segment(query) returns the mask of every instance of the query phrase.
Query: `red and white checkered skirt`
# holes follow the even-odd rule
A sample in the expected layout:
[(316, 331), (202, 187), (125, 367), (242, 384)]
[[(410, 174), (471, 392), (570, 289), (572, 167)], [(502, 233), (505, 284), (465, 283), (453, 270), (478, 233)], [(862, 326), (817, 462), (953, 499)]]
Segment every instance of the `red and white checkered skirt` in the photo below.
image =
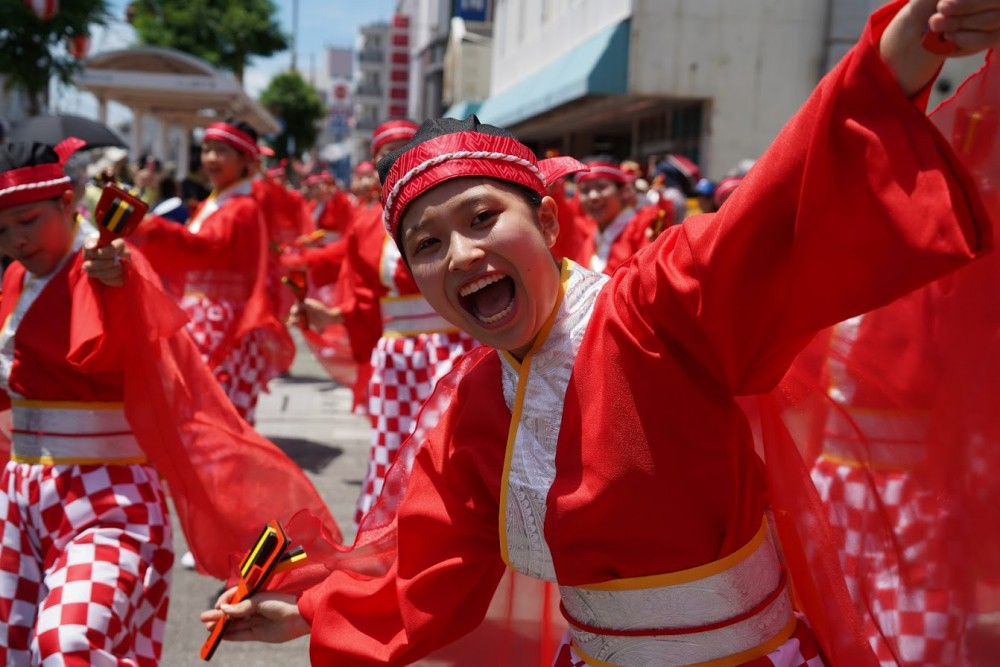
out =
[[(741, 663), (736, 667), (824, 667), (813, 633), (806, 622), (800, 618), (791, 637), (775, 650), (765, 656)], [(552, 667), (588, 667), (588, 663), (581, 658), (572, 645), (570, 631), (566, 630)]]
[(387, 473), (402, 442), (413, 428), (416, 415), (438, 380), (449, 372), (457, 359), (479, 343), (461, 331), (380, 338), (372, 354), (373, 373), (369, 386), (369, 413), (373, 428), (369, 461), (355, 513), (355, 522), (358, 523), (380, 493)]
[[(840, 545), (840, 557), (852, 596), (857, 600), (862, 591), (871, 603), (871, 618), (866, 616), (870, 642), (882, 665), (943, 666), (960, 664), (961, 641), (967, 620), (968, 603), (961, 590), (954, 549), (961, 548), (954, 539), (954, 512), (936, 496), (922, 488), (907, 471), (866, 469), (822, 456), (813, 467), (812, 479), (828, 508), (830, 520)], [(887, 540), (881, 527), (888, 520), (893, 529), (893, 542)], [(898, 651), (898, 659), (892, 655), (892, 646)]]
[(171, 568), (173, 561), (171, 525), (156, 471), (146, 464), (114, 465), (42, 465), (11, 462), (7, 463), (0, 478), (0, 658), (7, 666), (102, 665), (156, 666), (160, 659), (168, 605)]
[[(259, 394), (266, 386), (275, 373), (263, 350), (262, 340), (265, 334), (262, 330), (254, 330), (242, 337), (211, 371), (228, 397), (241, 416), (250, 424), (254, 424), (256, 406)], [(237, 317), (237, 307), (233, 302), (213, 299), (199, 295), (185, 295), (180, 304), (190, 318), (187, 328), (206, 363), (216, 356), (220, 345), (226, 344)]]

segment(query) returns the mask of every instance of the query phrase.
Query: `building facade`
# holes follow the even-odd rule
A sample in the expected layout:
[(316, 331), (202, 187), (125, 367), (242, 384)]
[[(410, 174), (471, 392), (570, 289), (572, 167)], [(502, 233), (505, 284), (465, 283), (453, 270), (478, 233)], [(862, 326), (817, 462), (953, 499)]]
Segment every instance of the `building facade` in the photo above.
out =
[[(666, 153), (683, 153), (695, 161), (708, 176), (719, 179), (744, 159), (756, 159), (821, 79), (857, 39), (870, 12), (881, 3), (876, 0), (828, 0), (806, 3), (796, 0), (495, 0), (493, 11), (492, 67), (488, 98), (472, 107), (455, 99), (447, 114), (461, 116), (474, 108), (482, 121), (508, 127), (540, 154), (550, 150), (578, 156), (606, 152), (652, 164)], [(936, 98), (978, 65), (975, 59), (949, 62)]]
[(354, 111), (354, 94), (352, 90), (354, 74), (354, 49), (345, 47), (327, 47), (321, 52), (321, 65), (310, 73), (310, 82), (317, 91), (327, 112), (318, 138), (319, 156), (340, 182), (347, 184), (350, 179), (350, 167), (353, 145), (351, 139)]
[(407, 118), (410, 95), (410, 69), (411, 18), (397, 12), (388, 23), (377, 23), (362, 27), (359, 34), (357, 54), (357, 72), (354, 89), (355, 99), (354, 131), (352, 135), (354, 163), (369, 159), (369, 148), (373, 130), (387, 118)]

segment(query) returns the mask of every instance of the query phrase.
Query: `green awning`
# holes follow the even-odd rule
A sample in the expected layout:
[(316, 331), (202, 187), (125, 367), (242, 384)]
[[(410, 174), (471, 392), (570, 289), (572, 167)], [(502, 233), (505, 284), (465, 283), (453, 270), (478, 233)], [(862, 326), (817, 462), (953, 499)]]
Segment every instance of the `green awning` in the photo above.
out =
[(482, 122), (504, 127), (512, 126), (567, 103), (589, 95), (624, 95), (627, 91), (628, 65), (630, 41), (630, 19), (626, 19), (594, 36), (547, 66), (482, 103), (477, 114)]

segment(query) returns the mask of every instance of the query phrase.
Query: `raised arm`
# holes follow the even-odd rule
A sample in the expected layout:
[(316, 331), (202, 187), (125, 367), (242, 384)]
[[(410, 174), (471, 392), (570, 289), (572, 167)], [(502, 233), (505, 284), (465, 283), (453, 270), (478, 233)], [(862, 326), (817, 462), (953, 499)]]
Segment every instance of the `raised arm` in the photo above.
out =
[(896, 3), (875, 12), (859, 43), (821, 83), (716, 216), (698, 216), (671, 230), (615, 277), (620, 289), (636, 297), (615, 307), (631, 309), (623, 319), (634, 332), (636, 317), (650, 321), (650, 334), (682, 349), (735, 394), (768, 391), (812, 334), (823, 327), (880, 306), (967, 263), (992, 244), (988, 219), (972, 179), (920, 106), (899, 86), (891, 66), (910, 75), (925, 68), (886, 64), (881, 54), (882, 39), (891, 27), (910, 49), (921, 40), (908, 13), (928, 3)]

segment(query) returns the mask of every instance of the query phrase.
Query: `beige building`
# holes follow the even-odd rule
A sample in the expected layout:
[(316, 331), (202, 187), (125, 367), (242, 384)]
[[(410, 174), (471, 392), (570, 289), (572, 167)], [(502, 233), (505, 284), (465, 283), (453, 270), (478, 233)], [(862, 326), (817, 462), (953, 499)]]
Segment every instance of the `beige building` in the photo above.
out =
[[(782, 126), (801, 105), (823, 75), (857, 39), (869, 13), (880, 3), (875, 0), (626, 0), (495, 0), (491, 75), (488, 97), (454, 102), (447, 115), (461, 116), (476, 110), (481, 120), (509, 128), (540, 153), (552, 149), (579, 156), (602, 152), (649, 161), (670, 152), (683, 153), (697, 162), (708, 177), (719, 178), (745, 158), (755, 158), (771, 143)], [(947, 67), (939, 88), (954, 86), (977, 63), (959, 60)]]

